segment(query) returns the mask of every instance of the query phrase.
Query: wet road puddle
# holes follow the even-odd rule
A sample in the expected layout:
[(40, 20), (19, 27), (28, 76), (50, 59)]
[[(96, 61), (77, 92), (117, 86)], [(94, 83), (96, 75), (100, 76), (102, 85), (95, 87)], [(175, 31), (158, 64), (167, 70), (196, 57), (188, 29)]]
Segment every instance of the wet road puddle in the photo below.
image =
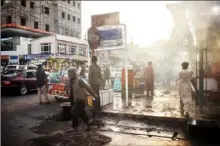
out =
[(103, 110), (103, 112), (116, 113), (123, 113), (136, 115), (139, 114), (149, 116), (155, 116), (159, 117), (160, 116), (176, 118), (183, 118), (180, 113), (179, 106), (179, 101), (180, 101), (177, 89), (173, 89), (169, 91), (166, 89), (159, 89), (159, 88), (155, 91), (155, 95), (152, 100), (148, 97), (138, 94), (132, 93), (132, 97), (130, 100), (130, 105), (128, 108), (124, 108), (124, 106), (125, 102), (123, 101), (120, 93), (115, 94), (113, 98), (113, 104), (105, 106)]

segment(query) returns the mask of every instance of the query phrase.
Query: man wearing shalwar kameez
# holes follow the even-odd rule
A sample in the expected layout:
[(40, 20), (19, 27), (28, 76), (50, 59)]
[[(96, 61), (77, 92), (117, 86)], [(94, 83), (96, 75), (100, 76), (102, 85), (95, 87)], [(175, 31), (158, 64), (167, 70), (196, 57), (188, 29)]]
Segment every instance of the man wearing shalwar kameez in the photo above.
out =
[(187, 62), (183, 62), (182, 65), (182, 69), (179, 73), (179, 87), (180, 103), (180, 110), (182, 115), (183, 115), (185, 111), (186, 115), (191, 114), (191, 115), (194, 114), (194, 105), (193, 107), (194, 103), (192, 97), (192, 87), (191, 80), (192, 72), (188, 71), (188, 69), (189, 63)]

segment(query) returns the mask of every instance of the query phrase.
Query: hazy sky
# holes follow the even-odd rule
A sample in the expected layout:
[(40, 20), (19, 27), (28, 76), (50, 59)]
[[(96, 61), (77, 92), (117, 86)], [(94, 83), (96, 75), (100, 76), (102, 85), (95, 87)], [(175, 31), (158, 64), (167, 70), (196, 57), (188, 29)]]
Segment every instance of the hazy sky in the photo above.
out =
[(120, 12), (120, 19), (121, 23), (125, 23), (127, 26), (128, 32), (128, 41), (134, 40), (134, 44), (135, 43), (143, 45), (151, 45), (154, 41), (168, 38), (169, 34), (170, 34), (173, 23), (171, 15), (166, 8), (166, 3), (168, 2), (162, 1), (82, 1), (82, 36), (84, 37), (88, 29), (91, 25), (91, 15), (112, 12)]

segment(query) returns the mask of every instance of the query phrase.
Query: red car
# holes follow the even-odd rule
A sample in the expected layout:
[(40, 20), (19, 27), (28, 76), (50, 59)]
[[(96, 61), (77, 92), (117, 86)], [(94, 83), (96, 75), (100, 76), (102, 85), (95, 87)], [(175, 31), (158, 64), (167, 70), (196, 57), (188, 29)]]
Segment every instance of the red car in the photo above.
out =
[(1, 76), (1, 87), (2, 91), (4, 91), (8, 89), (10, 89), (10, 93), (11, 92), (17, 91), (20, 95), (24, 95), (28, 93), (28, 91), (32, 90), (36, 90), (37, 88), (36, 84), (37, 84), (36, 74), (36, 70), (7, 70), (9, 71), (5, 71)]

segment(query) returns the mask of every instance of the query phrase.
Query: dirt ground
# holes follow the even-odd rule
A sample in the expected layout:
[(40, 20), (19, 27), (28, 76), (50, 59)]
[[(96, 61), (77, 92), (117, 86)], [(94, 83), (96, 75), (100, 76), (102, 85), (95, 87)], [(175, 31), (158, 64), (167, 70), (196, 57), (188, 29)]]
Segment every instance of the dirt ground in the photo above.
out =
[(69, 146), (67, 145), (76, 146), (103, 146), (101, 145), (107, 146), (120, 145), (124, 146), (147, 145), (161, 145), (165, 146), (169, 145), (188, 146), (192, 144), (188, 140), (178, 139), (172, 140), (173, 134), (167, 132), (163, 134), (157, 134), (157, 136), (147, 135), (150, 131), (142, 132), (138, 130), (135, 130), (131, 128), (121, 128), (121, 130), (116, 130), (117, 127), (107, 125), (99, 127), (93, 126), (90, 132), (85, 130), (85, 126), (82, 124), (77, 132), (70, 128), (70, 122), (67, 121), (59, 122), (52, 120), (47, 120), (36, 126), (31, 128), (31, 130), (39, 134), (45, 134), (44, 136), (36, 138), (30, 139), (24, 145), (33, 146), (39, 146), (43, 145), (52, 146)]
[[(1, 128), (2, 138), (2, 146), (65, 146), (71, 145), (76, 146), (84, 146), (119, 145), (123, 145), (127, 146), (132, 145), (179, 145), (187, 146), (190, 144), (188, 140), (178, 139), (172, 140), (175, 130), (168, 128), (171, 132), (154, 131), (154, 129), (164, 129), (162, 124), (158, 124), (157, 128), (153, 128), (148, 125), (144, 124), (136, 123), (136, 121), (130, 121), (119, 119), (121, 120), (116, 119), (116, 123), (112, 117), (106, 119), (102, 118), (100, 119), (104, 120), (106, 125), (99, 127), (95, 125), (92, 127), (90, 132), (85, 131), (85, 126), (80, 126), (79, 131), (72, 131), (70, 121), (58, 121), (54, 120), (57, 115), (62, 111), (58, 103), (51, 97), (52, 104), (50, 105), (42, 104), (44, 105), (39, 105), (36, 93), (23, 96), (16, 96), (2, 97), (2, 106), (1, 110), (2, 118)], [(142, 127), (142, 131), (140, 128), (130, 128), (129, 126), (139, 127), (138, 125)], [(143, 127), (147, 127), (148, 130), (144, 129), (143, 131)], [(159, 128), (160, 125), (163, 128)]]

